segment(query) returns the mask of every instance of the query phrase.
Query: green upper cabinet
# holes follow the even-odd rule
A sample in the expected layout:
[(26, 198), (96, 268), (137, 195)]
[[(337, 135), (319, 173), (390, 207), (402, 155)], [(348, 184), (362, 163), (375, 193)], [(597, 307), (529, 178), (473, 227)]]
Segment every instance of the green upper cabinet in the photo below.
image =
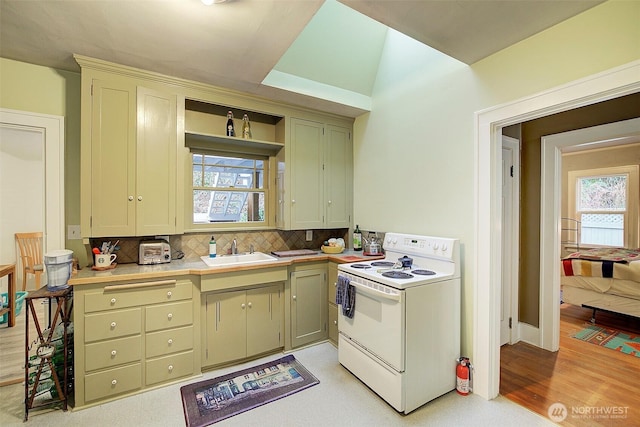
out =
[(133, 78), (83, 69), (81, 167), (81, 224), (83, 237), (124, 236), (142, 236), (160, 234), (175, 234), (177, 230), (177, 221), (176, 217), (178, 96), (174, 93), (142, 86)]
[(352, 181), (352, 149), (351, 130), (346, 127), (297, 118), (291, 118), (291, 135), (284, 159), (279, 159), (278, 182), (278, 211), (276, 222), (279, 229), (303, 229), (346, 228), (350, 226)]

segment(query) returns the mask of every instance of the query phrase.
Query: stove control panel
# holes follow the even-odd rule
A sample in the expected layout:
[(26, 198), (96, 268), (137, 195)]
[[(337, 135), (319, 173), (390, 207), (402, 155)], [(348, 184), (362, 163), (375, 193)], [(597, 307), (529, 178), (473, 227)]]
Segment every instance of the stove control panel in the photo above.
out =
[(417, 255), (430, 256), (447, 259), (452, 259), (454, 255), (454, 248), (457, 242), (456, 239), (445, 238), (394, 233), (387, 233), (385, 237), (384, 248), (387, 251), (400, 252)]

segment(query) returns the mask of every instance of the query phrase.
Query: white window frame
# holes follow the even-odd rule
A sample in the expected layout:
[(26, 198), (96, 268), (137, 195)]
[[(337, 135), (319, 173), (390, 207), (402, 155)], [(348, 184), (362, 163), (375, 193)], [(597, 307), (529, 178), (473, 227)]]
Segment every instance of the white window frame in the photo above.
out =
[[(579, 220), (581, 212), (577, 210), (577, 184), (579, 178), (618, 175), (627, 175), (627, 195), (626, 193), (627, 206), (626, 211), (610, 212), (624, 215), (624, 242), (623, 246), (627, 248), (638, 248), (639, 237), (638, 233), (640, 220), (639, 213), (640, 186), (639, 185), (639, 165), (629, 165), (624, 166), (572, 171), (568, 172), (568, 211), (569, 217)], [(584, 244), (580, 242), (580, 247), (590, 248), (603, 246), (605, 245)]]
[[(274, 188), (275, 188), (272, 177), (275, 163), (275, 157), (252, 154), (247, 153), (216, 150), (210, 150), (198, 147), (189, 150), (187, 157), (188, 161), (186, 187), (185, 187), (187, 195), (185, 217), (185, 232), (209, 232), (212, 230), (223, 231), (246, 230), (257, 230), (272, 229), (274, 221)], [(194, 189), (200, 189), (193, 186), (193, 154), (197, 154), (227, 157), (245, 158), (254, 160), (259, 159), (264, 161), (264, 188), (259, 191), (264, 193), (265, 207), (265, 221), (244, 222), (194, 223), (193, 206), (194, 203), (193, 196)]]

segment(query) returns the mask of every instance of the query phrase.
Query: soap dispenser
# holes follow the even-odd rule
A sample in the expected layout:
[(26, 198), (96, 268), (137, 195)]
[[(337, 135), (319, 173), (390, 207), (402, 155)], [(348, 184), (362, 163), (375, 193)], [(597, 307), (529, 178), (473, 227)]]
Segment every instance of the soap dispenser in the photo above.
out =
[(216, 246), (216, 242), (214, 236), (211, 236), (211, 239), (209, 243), (209, 257), (212, 258), (216, 257), (217, 248)]

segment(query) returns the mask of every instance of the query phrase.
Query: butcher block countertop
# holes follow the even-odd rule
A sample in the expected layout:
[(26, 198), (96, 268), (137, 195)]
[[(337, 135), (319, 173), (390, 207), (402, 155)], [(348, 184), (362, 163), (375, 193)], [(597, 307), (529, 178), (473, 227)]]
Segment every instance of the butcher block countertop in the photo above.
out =
[(326, 254), (318, 250), (313, 254), (282, 257), (275, 261), (268, 261), (246, 265), (210, 267), (200, 260), (192, 261), (176, 260), (166, 264), (148, 265), (126, 264), (119, 264), (114, 269), (102, 271), (94, 271), (89, 267), (85, 267), (69, 279), (69, 285), (73, 286), (134, 280), (160, 279), (170, 277), (193, 275), (201, 276), (222, 273), (260, 269), (284, 267), (299, 263), (330, 261), (338, 263), (348, 263), (363, 260), (370, 260), (384, 257), (365, 256), (360, 252), (349, 250), (339, 254)]

